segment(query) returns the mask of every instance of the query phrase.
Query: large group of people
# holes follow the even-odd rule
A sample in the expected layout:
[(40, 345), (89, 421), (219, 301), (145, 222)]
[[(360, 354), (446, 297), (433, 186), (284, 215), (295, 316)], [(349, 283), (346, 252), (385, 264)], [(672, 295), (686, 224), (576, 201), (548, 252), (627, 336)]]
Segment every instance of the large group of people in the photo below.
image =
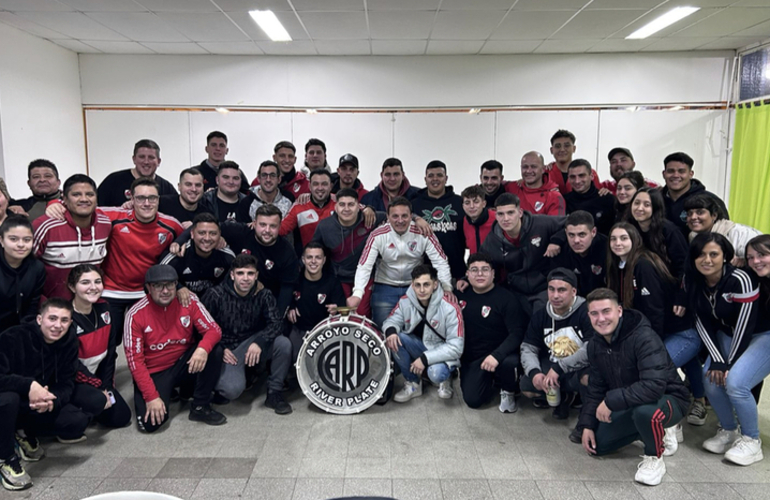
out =
[[(448, 183), (448, 166), (438, 159), (426, 164), (424, 189), (411, 184), (398, 157), (383, 161), (379, 184), (369, 192), (358, 178), (359, 158), (344, 153), (333, 172), (323, 140), (310, 139), (305, 146), (304, 167), (296, 168), (297, 148), (281, 140), (250, 183), (237, 163), (227, 159), (228, 137), (218, 130), (207, 135), (206, 161), (182, 171), (176, 188), (156, 173), (161, 161), (159, 144), (145, 138), (134, 145), (133, 168), (109, 174), (99, 186), (89, 176), (76, 173), (61, 183), (56, 165), (42, 158), (28, 164), (30, 198), (14, 199), (0, 178), (0, 478), (5, 489), (18, 490), (33, 486), (22, 462), (42, 459), (41, 436), (67, 443), (83, 442), (88, 424), (125, 428), (135, 419), (141, 432), (151, 433), (167, 425), (170, 404), (189, 400), (189, 419), (213, 426), (227, 423), (225, 406), (267, 376), (265, 406), (281, 416), (293, 412), (285, 393), (294, 389), (292, 371), (307, 333), (343, 307), (374, 321), (404, 383), (379, 399), (404, 404), (436, 385), (438, 398), (453, 399), (458, 385), (465, 405), (476, 410), (498, 401), (501, 413), (514, 413), (524, 397), (563, 421), (577, 408), (577, 424), (567, 438), (594, 456), (640, 441), (645, 450), (635, 480), (657, 486), (667, 471), (662, 457), (674, 454), (683, 438), (683, 423), (705, 425), (709, 403), (719, 422), (718, 432), (701, 447), (744, 467), (763, 459), (756, 407), (763, 379), (770, 373), (770, 236), (730, 220), (726, 204), (694, 178), (694, 160), (683, 151), (663, 159), (661, 186), (637, 172), (631, 150), (616, 146), (607, 154), (612, 179), (603, 182), (587, 159), (574, 158), (576, 137), (563, 129), (551, 137), (551, 164), (536, 150), (521, 155), (521, 180), (505, 181), (502, 163), (492, 159), (480, 165), (479, 183), (456, 192)], [(134, 383), (133, 405), (114, 386), (120, 344)]]

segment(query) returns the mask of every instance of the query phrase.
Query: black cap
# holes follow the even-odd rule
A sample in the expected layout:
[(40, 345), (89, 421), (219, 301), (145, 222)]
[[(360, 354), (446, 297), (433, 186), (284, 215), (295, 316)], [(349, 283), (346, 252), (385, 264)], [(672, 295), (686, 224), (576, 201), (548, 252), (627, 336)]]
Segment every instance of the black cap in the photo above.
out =
[(613, 157), (614, 156), (618, 153), (622, 153), (628, 157), (632, 160), (634, 160), (634, 158), (632, 154), (629, 149), (621, 147), (616, 147), (612, 149), (611, 149), (608, 155), (608, 160), (611, 161)]
[(561, 267), (553, 269), (548, 275), (547, 278), (547, 282), (554, 280), (558, 280), (563, 281), (568, 283), (576, 289), (578, 285), (577, 278), (574, 272), (568, 269)]
[(340, 158), (338, 166), (342, 166), (344, 164), (352, 164), (357, 169), (359, 168), (359, 164), (358, 159), (357, 157), (349, 153), (344, 155)]
[(158, 264), (150, 267), (146, 273), (145, 278), (145, 283), (150, 284), (148, 283), (170, 282), (178, 280), (178, 275), (176, 271), (172, 266)]

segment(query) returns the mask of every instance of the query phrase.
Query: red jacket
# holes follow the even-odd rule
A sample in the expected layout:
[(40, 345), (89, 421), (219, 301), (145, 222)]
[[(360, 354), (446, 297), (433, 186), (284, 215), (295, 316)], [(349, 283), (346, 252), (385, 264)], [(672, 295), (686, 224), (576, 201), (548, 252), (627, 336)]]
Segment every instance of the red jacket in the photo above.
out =
[(480, 216), (474, 222), (470, 222), (468, 217), (464, 215), (463, 222), (463, 228), (466, 246), (469, 250), (471, 254), (478, 252), (482, 244), (491, 230), (495, 220), (495, 210), (489, 207), (486, 212), (482, 212)]
[(506, 183), (505, 188), (506, 192), (512, 193), (519, 197), (521, 208), (533, 214), (544, 215), (555, 215), (562, 216), (566, 214), (566, 205), (557, 185), (545, 174), (543, 176), (543, 183), (540, 188), (530, 188), (526, 186), (522, 180)]
[(330, 216), (334, 210), (335, 204), (329, 199), (323, 207), (319, 207), (313, 202), (311, 196), (311, 200), (303, 204), (297, 204), (293, 205), (286, 217), (282, 220), (279, 232), (279, 236), (285, 236), (292, 233), (298, 226), (303, 247), (310, 242), (317, 226), (320, 220)]
[[(545, 167), (545, 175), (558, 186), (559, 192), (563, 195), (572, 191), (572, 189), (570, 184), (564, 180), (562, 173), (554, 161)], [(592, 168), (591, 173), (593, 182), (597, 189), (601, 189), (601, 185), (598, 174)]]
[(209, 353), (221, 338), (221, 329), (214, 320), (195, 294), (190, 294), (191, 300), (189, 307), (183, 307), (176, 298), (166, 307), (159, 306), (147, 295), (133, 306), (126, 315), (123, 340), (127, 363), (136, 384), (146, 402), (156, 399), (159, 395), (150, 375), (171, 368), (197, 340), (193, 334), (193, 329), (203, 336), (198, 345)]

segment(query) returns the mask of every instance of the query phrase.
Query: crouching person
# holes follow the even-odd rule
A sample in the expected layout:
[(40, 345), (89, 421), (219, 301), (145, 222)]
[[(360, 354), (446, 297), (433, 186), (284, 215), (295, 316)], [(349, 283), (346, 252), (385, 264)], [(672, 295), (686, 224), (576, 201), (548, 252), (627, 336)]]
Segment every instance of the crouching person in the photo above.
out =
[(667, 471), (662, 458), (664, 450), (664, 429), (673, 427), (682, 419), (689, 406), (689, 393), (680, 378), (663, 342), (643, 314), (631, 309), (624, 310), (619, 304), (617, 295), (609, 289), (599, 288), (587, 295), (588, 314), (596, 334), (589, 342), (587, 349), (590, 368), (586, 397), (578, 422), (578, 428), (582, 433), (582, 445), (589, 454), (603, 455), (639, 440), (644, 444), (643, 460), (639, 465), (634, 479), (642, 484), (658, 485)]
[(383, 324), (387, 345), (394, 353), (394, 358), (405, 379), (404, 388), (393, 397), (396, 402), (405, 402), (422, 394), (421, 378), (425, 370), (432, 383), (439, 385), (438, 396), (443, 399), (450, 399), (453, 394), (451, 379), (452, 372), (459, 366), (464, 344), (464, 325), (461, 311), (458, 305), (449, 301), (439, 283), (437, 271), (429, 265), (418, 265), (411, 273), (412, 280), (406, 294), (399, 301)]
[(38, 436), (55, 435), (64, 440), (76, 440), (81, 438), (89, 422), (89, 417), (70, 403), (75, 381), (78, 358), (78, 340), (69, 330), (72, 314), (71, 303), (60, 298), (51, 298), (43, 304), (35, 323), (15, 326), (0, 334), (0, 479), (4, 488), (11, 490), (23, 490), (32, 486), (32, 480), (18, 460), (37, 461), (44, 457), (44, 452), (38, 441)]
[[(134, 401), (137, 420), (140, 430), (150, 433), (159, 429), (168, 420), (168, 408), (173, 389), (185, 383), (194, 383), (194, 392), (189, 414), (190, 420), (203, 422), (210, 425), (220, 425), (226, 423), (226, 417), (211, 408), (212, 392), (219, 378), (222, 362), (222, 348), (218, 343), (221, 337), (220, 329), (195, 294), (190, 294), (190, 306), (184, 307), (178, 300), (176, 294), (178, 276), (174, 268), (168, 265), (154, 265), (148, 269), (145, 278), (146, 296), (134, 305), (127, 313), (124, 328), (124, 347), (128, 365), (134, 380)], [(201, 335), (200, 339), (194, 335), (194, 331)]]

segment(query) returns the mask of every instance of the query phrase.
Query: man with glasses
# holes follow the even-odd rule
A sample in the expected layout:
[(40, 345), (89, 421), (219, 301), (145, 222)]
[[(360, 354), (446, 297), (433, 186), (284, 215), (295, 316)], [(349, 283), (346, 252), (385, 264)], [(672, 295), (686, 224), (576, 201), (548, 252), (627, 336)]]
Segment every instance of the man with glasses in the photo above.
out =
[(264, 204), (270, 204), (274, 205), (281, 211), (282, 217), (286, 217), (292, 206), (293, 201), (283, 195), (278, 186), (280, 178), (280, 173), (279, 166), (276, 162), (268, 160), (261, 163), (259, 167), (257, 176), (258, 184), (252, 187), (248, 195), (239, 202), (238, 212), (236, 218), (237, 222), (248, 223), (253, 221), (255, 217), (257, 209)]
[(514, 395), (518, 387), (519, 350), (526, 328), (526, 316), (511, 293), (503, 288), (495, 285), (495, 272), (490, 258), (481, 252), (469, 256), (467, 274), (470, 287), (457, 295), (465, 326), (465, 345), (461, 360), (461, 385), (464, 401), (471, 408), (479, 408), (487, 404), (493, 399), (496, 389), (500, 387), (500, 401), (499, 410), (504, 413), (513, 413), (517, 410)]
[(184, 306), (176, 299), (177, 273), (170, 265), (154, 265), (148, 269), (143, 280), (147, 290), (146, 295), (131, 308), (126, 316), (124, 347), (128, 366), (134, 381), (134, 399), (136, 418), (140, 430), (149, 433), (156, 432), (168, 419), (168, 409), (173, 389), (184, 383), (194, 384), (194, 392), (188, 419), (212, 425), (223, 425), (227, 420), (225, 416), (211, 408), (212, 392), (219, 378), (223, 359), (223, 351), (219, 342), (221, 338), (221, 329), (195, 295), (191, 295), (190, 306)]

